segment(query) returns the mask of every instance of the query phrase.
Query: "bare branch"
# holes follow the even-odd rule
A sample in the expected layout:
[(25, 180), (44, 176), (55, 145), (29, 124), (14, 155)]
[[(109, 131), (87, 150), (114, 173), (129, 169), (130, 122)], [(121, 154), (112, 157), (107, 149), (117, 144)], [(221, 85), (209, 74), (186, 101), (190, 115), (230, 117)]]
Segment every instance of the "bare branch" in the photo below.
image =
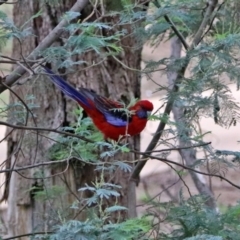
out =
[(43, 232), (37, 232), (24, 234), (10, 237), (4, 238), (1, 239), (4, 240), (8, 240), (17, 239), (21, 239), (23, 237), (33, 236), (37, 235), (41, 235), (52, 234), (56, 232), (49, 231), (45, 231)]
[[(204, 143), (196, 145), (192, 145), (181, 147), (168, 148), (164, 149), (154, 150), (148, 152), (146, 150), (145, 153), (156, 153), (168, 151), (178, 151), (184, 149), (188, 149), (197, 148), (209, 145), (211, 144), (211, 142), (207, 142), (205, 143)], [(130, 150), (135, 153), (139, 153), (138, 151)]]
[[(65, 19), (63, 19), (43, 40), (38, 46), (38, 47), (33, 50), (31, 54), (27, 57), (26, 58), (28, 61), (31, 60), (35, 60), (40, 57), (39, 53), (52, 45), (56, 39), (60, 37), (63, 32), (63, 27), (67, 25), (68, 21)], [(19, 65), (12, 73), (6, 77), (5, 84), (11, 87), (13, 84), (17, 82), (20, 77), (24, 75), (26, 71), (27, 70), (20, 66)], [(73, 7), (69, 11), (76, 12), (80, 12), (87, 5), (89, 1), (87, 0), (77, 0)], [(0, 93), (1, 93), (6, 90), (6, 87), (0, 84)], [(29, 63), (29, 65), (31, 66), (34, 64), (30, 62)]]
[(21, 125), (14, 125), (6, 122), (0, 121), (0, 125), (2, 125), (16, 129), (28, 130), (39, 131), (46, 131), (53, 132), (66, 135), (69, 136), (77, 138), (90, 143), (94, 143), (95, 142), (91, 140), (81, 136), (79, 136), (76, 134), (71, 133), (63, 131), (62, 131), (55, 129), (48, 128), (34, 127), (29, 127)]
[(6, 4), (8, 0), (2, 0), (1, 2), (0, 0), (0, 5), (5, 4)]
[[(168, 22), (171, 26), (171, 27), (174, 32), (178, 37), (182, 43), (186, 51), (187, 50), (188, 50), (189, 47), (185, 39), (181, 33), (179, 31), (173, 22), (169, 17), (168, 15), (164, 15), (164, 17), (167, 23)], [(153, 0), (153, 4), (158, 8), (161, 8), (161, 6), (158, 1), (159, 0), (155, 0), (154, 2)]]
[(218, 179), (223, 180), (227, 182), (234, 187), (237, 187), (235, 188), (240, 189), (240, 186), (234, 183), (223, 176), (221, 175), (210, 173), (208, 173), (196, 170), (196, 169), (189, 167), (180, 163), (176, 162), (166, 159), (154, 156), (152, 156), (148, 154), (146, 154), (143, 152), (142, 154), (146, 157), (150, 158), (151, 159), (156, 159), (160, 161), (165, 162), (176, 165), (190, 171), (190, 172), (194, 172), (202, 175), (213, 177), (220, 178)]
[[(27, 165), (23, 167), (17, 167), (8, 169), (0, 170), (0, 173), (12, 172), (16, 172), (24, 170), (29, 169), (45, 166), (56, 164), (68, 162), (72, 159), (64, 159), (62, 160), (50, 161), (46, 162), (42, 162), (37, 164)], [(77, 158), (77, 160), (81, 161), (85, 163), (85, 162), (80, 159)], [(75, 156), (74, 159), (76, 159)], [(32, 179), (34, 178), (29, 178)], [(43, 178), (38, 178), (41, 179)], [(52, 175), (51, 177), (53, 177)]]
[(208, 6), (204, 17), (198, 30), (194, 38), (192, 43), (191, 48), (192, 49), (199, 44), (202, 38), (204, 32), (211, 19), (212, 13), (213, 13), (215, 9), (217, 4), (218, 4), (218, 0), (209, 0), (208, 2)]
[[(174, 105), (172, 108), (173, 113), (175, 121), (177, 124), (176, 126), (179, 133), (179, 140), (180, 146), (184, 148), (179, 150), (179, 152), (186, 163), (187, 166), (191, 166), (197, 160), (196, 156), (196, 152), (193, 148), (187, 149), (183, 147), (185, 147), (191, 145), (191, 141), (187, 139), (183, 139), (181, 136), (183, 131), (184, 131), (186, 136), (189, 136), (189, 132), (186, 123), (186, 118), (184, 112), (184, 107), (182, 107)], [(206, 204), (210, 207), (214, 209), (216, 208), (216, 205), (213, 194), (209, 187), (205, 183), (196, 172), (191, 171), (190, 173), (194, 183), (200, 194), (204, 195), (208, 197)], [(181, 56), (181, 42), (176, 37), (172, 39), (172, 52), (171, 57), (174, 59), (179, 59)], [(167, 73), (168, 77), (169, 85), (171, 85), (176, 84), (177, 74), (178, 73), (174, 72), (171, 71)], [(179, 126), (181, 126), (185, 130), (181, 130)]]

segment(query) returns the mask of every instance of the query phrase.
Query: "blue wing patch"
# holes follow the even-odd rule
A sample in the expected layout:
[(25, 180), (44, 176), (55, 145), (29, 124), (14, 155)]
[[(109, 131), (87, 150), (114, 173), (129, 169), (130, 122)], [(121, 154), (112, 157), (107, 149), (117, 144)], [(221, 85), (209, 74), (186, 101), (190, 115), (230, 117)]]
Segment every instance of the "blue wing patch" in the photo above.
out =
[[(124, 127), (128, 125), (132, 120), (132, 116), (130, 116), (124, 109), (120, 109), (124, 107), (121, 103), (117, 102), (114, 102), (100, 96), (99, 96), (94, 99), (94, 100), (96, 107), (100, 112), (102, 112), (105, 117), (107, 122), (112, 125), (115, 126), (120, 127)], [(120, 108), (119, 110), (116, 108)]]
[(122, 119), (113, 115), (114, 114), (106, 112), (104, 113), (103, 113), (105, 117), (107, 122), (114, 126), (121, 127), (125, 127), (129, 122), (124, 119)]

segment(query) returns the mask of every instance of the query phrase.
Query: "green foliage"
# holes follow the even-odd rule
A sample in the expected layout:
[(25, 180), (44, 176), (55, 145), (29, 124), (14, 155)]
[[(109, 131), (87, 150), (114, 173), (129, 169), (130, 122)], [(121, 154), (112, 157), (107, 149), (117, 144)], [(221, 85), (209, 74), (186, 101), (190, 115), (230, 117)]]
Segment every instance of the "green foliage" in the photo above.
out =
[(4, 12), (0, 11), (0, 25), (1, 23), (0, 32), (0, 50), (2, 50), (2, 47), (5, 46), (6, 42), (7, 42), (7, 38), (6, 34), (7, 30), (5, 24), (7, 17), (7, 16)]
[(85, 221), (74, 221), (72, 220), (63, 224), (62, 226), (57, 226), (53, 235), (49, 235), (51, 240), (59, 239), (57, 240), (66, 239), (87, 239), (91, 240), (98, 239), (113, 239), (127, 240), (134, 239), (147, 239), (145, 236), (151, 228), (150, 222), (146, 218), (132, 219), (127, 220), (122, 222), (114, 223), (110, 222), (111, 213), (119, 212), (129, 210), (125, 207), (116, 205), (104, 208), (104, 201), (108, 200), (111, 196), (115, 198), (119, 196), (119, 194), (116, 190), (121, 188), (121, 186), (104, 182), (103, 178), (101, 178), (101, 181), (92, 186), (88, 186), (80, 188), (79, 191), (89, 191), (93, 193), (92, 198), (82, 200), (89, 206), (96, 206), (88, 210), (88, 219)]
[(5, 103), (1, 108), (0, 111), (0, 115), (1, 117), (5, 117), (6, 111), (8, 114), (8, 118), (10, 122), (17, 122), (17, 124), (24, 125), (26, 122), (26, 120), (33, 117), (31, 113), (28, 111), (34, 111), (34, 110), (39, 108), (40, 106), (37, 102), (35, 96), (31, 95), (27, 95), (24, 99), (20, 99), (17, 101), (11, 104), (9, 104)]
[[(157, 239), (192, 240), (210, 239), (214, 240), (227, 239), (238, 240), (240, 232), (239, 223), (240, 214), (239, 213), (240, 205), (238, 204), (235, 206), (230, 208), (224, 213), (217, 212), (215, 209), (211, 209), (204, 204), (206, 200), (200, 196), (194, 196), (186, 200), (182, 199), (180, 205), (168, 202), (169, 203), (160, 203), (154, 202), (154, 209), (160, 208), (166, 215), (164, 222), (158, 231), (158, 237)], [(152, 216), (149, 213), (148, 216)], [(149, 204), (152, 205), (153, 203)]]
[[(194, 196), (186, 200), (182, 199), (180, 205), (169, 202), (167, 203), (148, 203), (150, 208), (159, 209), (166, 212), (166, 216), (163, 221), (165, 222), (160, 225), (153, 223), (151, 226), (151, 221), (148, 219), (155, 217), (154, 214), (149, 213), (144, 217), (136, 219), (131, 219), (118, 223), (104, 222), (108, 219), (109, 208), (100, 213), (101, 217), (98, 217), (95, 213), (90, 214), (88, 219), (84, 222), (80, 221), (69, 221), (56, 228), (56, 233), (50, 236), (51, 240), (60, 239), (107, 239), (111, 240), (120, 239), (124, 240), (137, 239), (159, 239), (190, 240), (222, 240), (227, 239), (238, 240), (240, 232), (239, 224), (240, 212), (240, 206), (239, 204), (233, 207), (231, 207), (224, 213), (220, 213), (206, 207), (205, 203), (206, 199), (204, 199), (200, 196)], [(111, 207), (109, 212), (127, 210), (119, 206)], [(94, 188), (87, 187), (80, 190), (94, 190)], [(155, 238), (150, 234), (150, 230), (155, 232), (154, 234)], [(108, 194), (103, 198), (108, 197)]]
[[(103, 199), (108, 199), (111, 197), (119, 197), (120, 195), (117, 191), (118, 188), (121, 188), (121, 186), (109, 183), (99, 182), (101, 183), (96, 183), (95, 186), (89, 187), (91, 186), (87, 186), (79, 189), (79, 191), (84, 191), (88, 190), (92, 192), (93, 194), (91, 198), (85, 199), (88, 206), (90, 206), (97, 203), (102, 202)], [(108, 212), (112, 212), (112, 207), (111, 210), (107, 209), (105, 210)], [(126, 208), (119, 208), (122, 210), (126, 210)]]
[(114, 224), (110, 223), (106, 224), (103, 223), (102, 219), (96, 217), (95, 215), (94, 219), (89, 219), (85, 222), (75, 221), (71, 221), (60, 227), (58, 229), (57, 233), (51, 236), (50, 235), (50, 240), (64, 240), (68, 239), (91, 240), (113, 240), (117, 239), (121, 240), (142, 239), (148, 239), (144, 235), (150, 228), (149, 222), (145, 218), (139, 219), (131, 219), (121, 223)]
[[(43, 190), (40, 190), (40, 192), (37, 188), (36, 190), (37, 190), (34, 196), (37, 199), (41, 201), (51, 200), (54, 199), (59, 198), (60, 195), (65, 194), (66, 194), (66, 190), (61, 186), (56, 186), (58, 185), (50, 187), (49, 187)], [(33, 190), (35, 189), (30, 189)]]
[[(43, 57), (49, 62), (54, 62), (60, 68), (68, 68), (77, 65), (84, 64), (88, 64), (87, 62), (81, 61), (74, 62), (72, 59), (76, 54), (82, 54), (92, 50), (102, 58), (105, 58), (106, 56), (119, 54), (123, 49), (116, 43), (119, 41), (120, 37), (124, 35), (124, 33), (120, 31), (116, 32), (114, 35), (104, 36), (100, 33), (105, 30), (112, 31), (112, 27), (108, 24), (102, 23), (100, 22), (96, 23), (78, 22), (76, 23), (70, 23), (65, 29), (69, 34), (68, 38), (63, 46), (49, 48), (42, 52)], [(74, 12), (69, 12), (65, 14), (65, 19), (71, 20), (71, 19), (76, 17), (78, 14)], [(103, 46), (108, 51), (102, 51)], [(81, 31), (81, 34), (74, 34), (79, 31)]]
[[(97, 130), (95, 128), (90, 118), (83, 118), (83, 109), (79, 108), (74, 111), (73, 115), (78, 117), (78, 122), (74, 123), (69, 127), (64, 127), (59, 130), (68, 132), (70, 131), (84, 139), (80, 139), (76, 137), (68, 136), (58, 136), (57, 141), (49, 150), (47, 154), (48, 158), (55, 161), (57, 160), (77, 158), (86, 163), (91, 162), (96, 162), (101, 165), (101, 164), (105, 164), (101, 160), (107, 157), (113, 157), (116, 153), (125, 152), (129, 152), (128, 146), (124, 145), (119, 145), (116, 143), (111, 144), (104, 141), (101, 133)], [(113, 169), (117, 167), (125, 171), (129, 171), (129, 165), (124, 163), (120, 163), (117, 161), (111, 164)], [(89, 141), (84, 140), (86, 137)]]
[[(20, 40), (22, 40), (27, 37), (32, 35), (31, 29), (24, 25), (27, 25), (27, 21), (22, 27), (19, 28), (13, 23), (11, 19), (7, 17), (4, 13), (0, 12), (1, 30), (4, 34), (3, 33), (0, 37), (2, 43), (3, 40), (3, 42), (12, 38), (16, 38)], [(38, 16), (39, 16), (40, 13), (38, 13), (29, 20), (29, 21)]]
[[(190, 141), (196, 143), (201, 143), (208, 131), (203, 133), (199, 131), (199, 122), (204, 118), (211, 118), (213, 122), (223, 127), (227, 128), (236, 126), (240, 119), (238, 102), (233, 98), (229, 84), (235, 84), (237, 89), (239, 89), (239, 76), (240, 72), (238, 55), (240, 38), (238, 21), (239, 17), (238, 11), (239, 7), (237, 1), (228, 1), (222, 5), (220, 3), (211, 17), (211, 25), (205, 29), (203, 38), (199, 45), (188, 49), (180, 59), (174, 59), (166, 58), (147, 62), (144, 71), (147, 77), (151, 80), (151, 73), (160, 69), (165, 69), (161, 72), (172, 71), (180, 73), (179, 83), (177, 86), (179, 89), (177, 93), (164, 86), (158, 86), (158, 91), (167, 91), (166, 100), (170, 99), (174, 100), (174, 106), (184, 112), (184, 123), (177, 122), (173, 123), (163, 113), (150, 117), (154, 120), (160, 120), (167, 123), (169, 128), (165, 130), (165, 136), (160, 141), (161, 146), (169, 147), (169, 142), (164, 139), (172, 138), (176, 139), (180, 137), (185, 142)], [(146, 18), (141, 28), (137, 28), (135, 32), (139, 38), (149, 41), (152, 45), (157, 46), (159, 42), (169, 38), (175, 34), (164, 17), (167, 15), (171, 20), (190, 46), (195, 33), (199, 30), (200, 25), (205, 13), (206, 1), (180, 0), (182, 1), (153, 1), (151, 12)], [(204, 150), (206, 154), (206, 159), (213, 159), (214, 164), (222, 164), (227, 168), (237, 166), (231, 163), (225, 155), (219, 155), (211, 148), (206, 147)], [(182, 75), (181, 70), (186, 67), (190, 73)], [(200, 165), (207, 162), (199, 159)], [(236, 155), (232, 150), (230, 155)], [(176, 126), (179, 131), (176, 133)], [(212, 170), (216, 171), (215, 166)]]
[(50, 148), (48, 153), (48, 157), (53, 160), (61, 160), (67, 158), (73, 158), (75, 157), (80, 158), (87, 162), (90, 161), (94, 161), (97, 157), (97, 145), (98, 141), (102, 141), (102, 137), (100, 133), (96, 131), (90, 119), (88, 118), (83, 118), (83, 109), (76, 109), (73, 114), (78, 116), (78, 122), (74, 123), (69, 127), (64, 127), (60, 130), (65, 131), (72, 131), (77, 135), (81, 137), (87, 138), (94, 143), (83, 141), (80, 138), (60, 136), (57, 139), (57, 143)]

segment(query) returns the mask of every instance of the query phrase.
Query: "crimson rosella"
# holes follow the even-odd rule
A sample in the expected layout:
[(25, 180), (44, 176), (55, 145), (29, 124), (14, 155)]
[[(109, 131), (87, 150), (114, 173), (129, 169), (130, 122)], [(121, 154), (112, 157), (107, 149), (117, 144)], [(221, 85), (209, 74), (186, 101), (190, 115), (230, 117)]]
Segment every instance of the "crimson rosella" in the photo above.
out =
[(80, 88), (78, 91), (64, 80), (60, 76), (55, 74), (48, 68), (44, 67), (46, 73), (48, 73), (50, 78), (55, 85), (66, 95), (74, 100), (85, 110), (87, 114), (93, 121), (95, 125), (103, 134), (106, 139), (112, 139), (118, 141), (121, 136), (133, 136), (138, 134), (145, 128), (148, 118), (148, 117), (153, 109), (153, 105), (150, 101), (146, 100), (138, 101), (135, 105), (128, 108), (126, 112), (122, 103), (115, 101), (109, 99), (99, 95), (92, 90), (84, 88)]

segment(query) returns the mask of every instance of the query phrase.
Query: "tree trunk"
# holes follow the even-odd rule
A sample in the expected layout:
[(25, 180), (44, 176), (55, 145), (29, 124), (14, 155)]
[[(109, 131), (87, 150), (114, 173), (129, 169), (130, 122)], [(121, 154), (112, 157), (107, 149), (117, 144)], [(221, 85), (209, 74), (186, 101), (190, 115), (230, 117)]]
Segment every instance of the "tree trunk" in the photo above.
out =
[[(28, 233), (47, 230), (52, 226), (64, 220), (79, 216), (77, 210), (70, 210), (70, 206), (76, 201), (83, 197), (77, 190), (86, 183), (90, 183), (95, 179), (93, 166), (83, 165), (76, 161), (70, 161), (69, 164), (60, 164), (49, 167), (44, 166), (6, 174), (7, 182), (4, 198), (8, 202), (7, 221), (9, 237)], [(138, 72), (123, 68), (124, 64), (134, 69), (140, 69), (141, 48), (135, 48), (137, 41), (131, 34), (131, 25), (120, 26), (128, 31), (129, 36), (122, 39), (120, 43), (123, 49), (122, 55), (116, 56), (123, 64), (117, 61), (110, 56), (99, 64), (90, 68), (78, 67), (76, 73), (63, 77), (75, 87), (85, 87), (90, 88), (103, 95), (115, 99), (127, 101), (134, 97), (140, 98), (140, 84)], [(29, 114), (28, 126), (54, 128), (61, 126), (67, 126), (75, 120), (71, 113), (77, 105), (71, 100), (65, 98), (51, 83), (46, 76), (38, 76), (22, 85), (14, 87), (14, 91), (28, 104), (33, 103), (39, 105), (32, 109), (34, 117)], [(42, 8), (42, 15), (27, 23), (34, 31), (35, 37), (29, 37), (22, 42), (20, 48), (20, 42), (15, 39), (13, 43), (13, 58), (20, 58), (22, 53), (26, 57), (56, 25), (65, 12), (74, 4), (76, 0), (62, 0), (53, 8), (43, 1), (33, 1), (23, 0), (14, 5), (14, 21), (17, 26), (21, 26)], [(8, 138), (8, 157), (7, 168), (19, 167), (49, 161), (46, 152), (54, 143), (46, 137), (54, 137), (53, 133), (39, 133), (31, 131), (15, 130)], [(135, 182), (128, 183), (129, 174), (118, 170), (111, 182), (122, 186), (118, 203), (129, 208), (128, 217), (124, 212), (122, 218), (136, 216), (135, 207)], [(89, 52), (83, 55), (76, 57), (75, 61), (80, 60), (98, 63), (101, 59), (95, 52)], [(18, 106), (9, 115), (9, 122), (16, 124), (21, 124), (21, 114), (16, 114), (16, 110), (24, 110)], [(124, 154), (116, 158), (132, 161), (136, 156), (129, 154)], [(103, 21), (116, 23), (119, 19), (103, 17)], [(139, 137), (135, 137), (133, 141), (135, 149), (139, 149)], [(81, 14), (82, 19), (92, 11), (90, 6)], [(11, 104), (19, 102), (19, 99), (11, 93)], [(33, 99), (25, 99), (29, 95), (33, 95)], [(56, 44), (60, 45), (64, 43), (60, 40)], [(94, 20), (97, 16), (93, 15), (90, 20)], [(80, 214), (80, 219), (85, 217)], [(114, 199), (110, 204), (114, 205)], [(61, 216), (58, 215), (61, 209)]]

